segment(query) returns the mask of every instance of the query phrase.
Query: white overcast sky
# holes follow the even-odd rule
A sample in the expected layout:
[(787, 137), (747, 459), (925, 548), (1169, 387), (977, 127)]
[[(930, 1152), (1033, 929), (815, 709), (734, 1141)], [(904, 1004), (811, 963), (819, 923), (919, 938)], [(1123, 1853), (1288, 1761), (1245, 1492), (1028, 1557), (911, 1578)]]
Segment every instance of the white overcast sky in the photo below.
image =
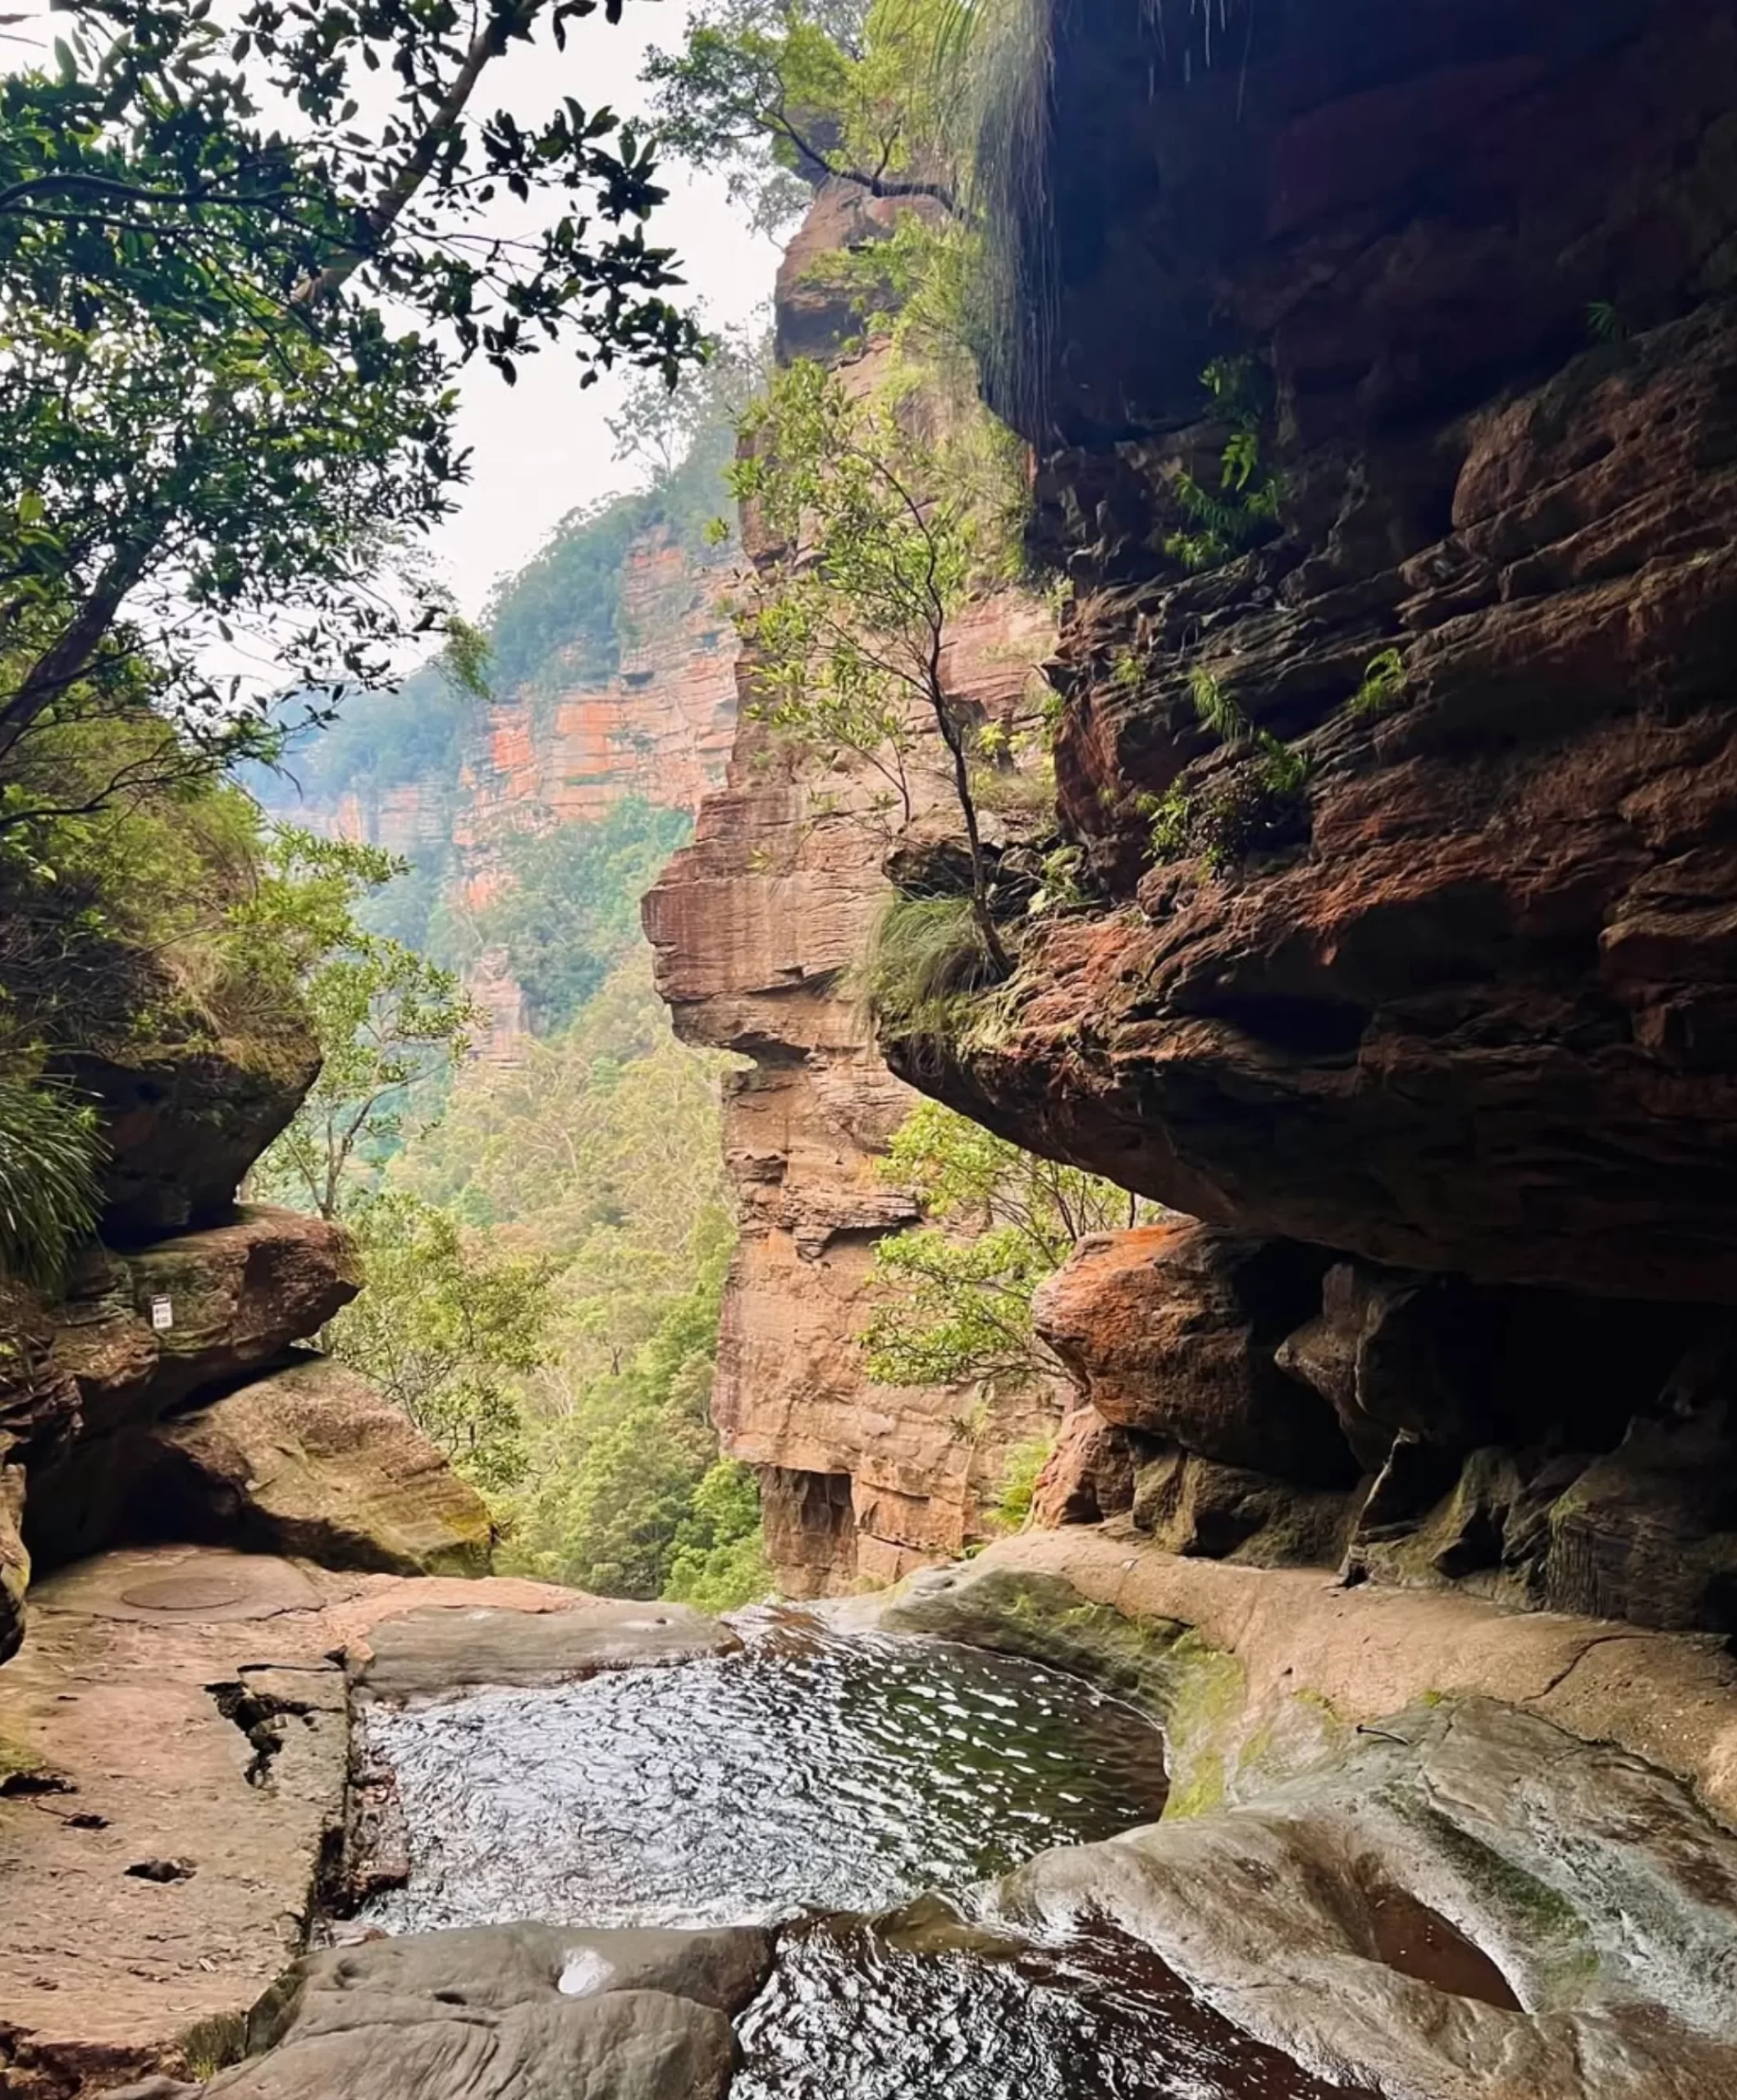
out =
[[(457, 514), (437, 533), (432, 544), (464, 610), (477, 612), (495, 578), (520, 566), (567, 511), (633, 482), (633, 469), (615, 462), (607, 421), (619, 397), (619, 382), (608, 380), (582, 390), (572, 357), (553, 348), (523, 362), (514, 389), (480, 362), (464, 377), (461, 438), (473, 450), (473, 477)], [(569, 94), (589, 110), (606, 103), (626, 116), (644, 107), (638, 76), (647, 50), (679, 41), (689, 11), (689, 0), (631, 0), (620, 25), (610, 26), (599, 14), (570, 25), (565, 53), (557, 53), (546, 34), (532, 47), (519, 47), (490, 69), (480, 100), (482, 107), (509, 107), (528, 127)], [(746, 319), (768, 299), (778, 257), (772, 242), (750, 231), (744, 212), (729, 200), (723, 177), (666, 167), (661, 177), (671, 196), (648, 225), (648, 239), (679, 252), (688, 290), (670, 295), (697, 307), (706, 326), (723, 327)], [(0, 48), (0, 66), (30, 62), (32, 43), (46, 53), (54, 29), (46, 0), (11, 0), (12, 26)], [(508, 200), (500, 210), (503, 231), (524, 226), (528, 213)]]

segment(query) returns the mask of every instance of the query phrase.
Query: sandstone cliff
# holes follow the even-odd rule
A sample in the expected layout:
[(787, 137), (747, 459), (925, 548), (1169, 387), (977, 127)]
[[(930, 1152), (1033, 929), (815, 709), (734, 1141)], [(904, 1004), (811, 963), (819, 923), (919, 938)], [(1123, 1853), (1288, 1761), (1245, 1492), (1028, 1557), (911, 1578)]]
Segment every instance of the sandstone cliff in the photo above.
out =
[[(81, 1257), (64, 1294), (48, 1303), (19, 1285), (0, 1290), (0, 1663), (21, 1643), (30, 1577), (122, 1541), (195, 1539), (303, 1554), (330, 1566), (404, 1573), (485, 1572), (493, 1539), (487, 1508), (419, 1432), (368, 1386), (299, 1344), (314, 1335), (359, 1290), (354, 1258), (339, 1227), (276, 1208), (235, 1208), (235, 1184), (295, 1106), (294, 1088), (266, 1088), (256, 1106), (245, 1088), (226, 1093), (168, 1069), (153, 1118), (129, 1106), (109, 1114), (116, 1167), (100, 1244)], [(193, 1226), (151, 1236), (142, 1221), (191, 1209)], [(175, 1124), (173, 1106), (190, 1093), (205, 1105), (207, 1121)], [(150, 1165), (169, 1128), (180, 1135), (156, 1172)]]
[[(1054, 312), (1000, 396), (1039, 450), (1040, 541), (1076, 585), (1058, 662), (1061, 816), (1091, 856), (1097, 899), (1031, 937), (994, 1021), (922, 1083), (992, 1126), (1237, 1233), (1317, 1249), (1305, 1319), (1266, 1298), (1232, 1424), (1211, 1365), (1158, 1358), (1128, 1292), (1160, 1308), (1201, 1288), (1192, 1265), (1141, 1248), (1089, 1255), (1054, 1311), (1107, 1414), (1160, 1467), (1136, 1508), (1194, 1552), (1305, 1550), (1270, 1491), (1355, 1461), (1383, 1481), (1346, 1506), (1351, 1573), (1482, 1582), (1524, 1600), (1737, 1631), (1732, 1364), (1722, 1308), (1737, 1302), (1737, 743), (1729, 669), (1737, 645), (1737, 565), (1728, 525), (1737, 485), (1737, 25), (1713, 1), (1430, 0), (1419, 6), (1156, 10), (1057, 9), (1051, 135), (1002, 239)], [(1300, 1476), (1289, 1436), (1326, 1398), (1340, 1414)], [(1221, 1242), (1214, 1303), (1255, 1253)], [(1273, 476), (1271, 517), (1246, 499)]]
[[(515, 835), (600, 819), (619, 802), (637, 798), (661, 807), (693, 810), (723, 778), (736, 720), (734, 631), (720, 605), (725, 571), (700, 546), (689, 518), (670, 517), (652, 498), (628, 497), (563, 527), (557, 548), (601, 542), (578, 577), (542, 582), (534, 564), (526, 578), (540, 587), (536, 638), (512, 641), (508, 667), (486, 705), (464, 696), (449, 735), (418, 730), (409, 719), (434, 696), (427, 673), (394, 699), (368, 702), (357, 714), (364, 733), (368, 706), (383, 711), (397, 737), (386, 761), (351, 765), (341, 739), (301, 763), (305, 794), (285, 812), (326, 833), (367, 841), (404, 857), (459, 919), (493, 900), (510, 879), (504, 852)], [(478, 1047), (485, 1056), (510, 1058), (528, 1026), (524, 1000), (505, 956), (489, 950), (466, 966), (467, 986), (488, 1021)], [(695, 470), (694, 501), (715, 510), (723, 498), (715, 473)], [(501, 619), (514, 618), (511, 585), (505, 592)]]
[[(889, 888), (880, 869), (888, 841), (862, 814), (871, 797), (862, 778), (836, 770), (820, 778), (793, 763), (748, 712), (752, 671), (742, 667), (743, 709), (725, 788), (702, 804), (694, 839), (646, 902), (646, 927), (657, 953), (658, 983), (684, 1039), (738, 1052), (752, 1061), (725, 1102), (725, 1150), (738, 1202), (743, 1232), (726, 1297), (713, 1412), (725, 1450), (760, 1470), (768, 1554), (787, 1594), (820, 1596), (889, 1581), (981, 1537), (1012, 1448), (1050, 1434), (1056, 1403), (1046, 1390), (985, 1406), (970, 1390), (871, 1386), (853, 1344), (867, 1317), (866, 1288), (876, 1239), (916, 1221), (914, 1203), (883, 1183), (876, 1162), (915, 1098), (884, 1066), (853, 978)], [(780, 272), (776, 321), (780, 355), (833, 355), (861, 322), (810, 273), (816, 257), (882, 236), (895, 209), (840, 183), (823, 188)], [(1017, 710), (1054, 632), (1044, 608), (1011, 591), (976, 608), (955, 638), (948, 682), (995, 720)], [(918, 820), (943, 799), (932, 768), (917, 768)], [(880, 354), (871, 349), (851, 371), (867, 384)]]

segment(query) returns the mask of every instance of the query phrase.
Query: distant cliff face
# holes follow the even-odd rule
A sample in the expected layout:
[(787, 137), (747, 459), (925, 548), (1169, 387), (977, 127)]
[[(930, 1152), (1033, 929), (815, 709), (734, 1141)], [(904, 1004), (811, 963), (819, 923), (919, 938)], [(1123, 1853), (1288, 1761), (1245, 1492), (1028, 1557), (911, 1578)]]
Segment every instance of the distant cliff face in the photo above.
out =
[[(760, 1470), (768, 1554), (787, 1595), (841, 1595), (954, 1555), (983, 1533), (1012, 1449), (1053, 1434), (1058, 1403), (1047, 1390), (984, 1405), (973, 1390), (871, 1386), (854, 1342), (869, 1313), (867, 1290), (876, 1240), (916, 1221), (912, 1198), (885, 1185), (876, 1162), (916, 1098), (885, 1069), (853, 979), (889, 888), (880, 870), (887, 842), (860, 816), (871, 795), (865, 781), (837, 771), (808, 778), (743, 710), (726, 787), (702, 804), (694, 839), (646, 902), (646, 925), (656, 952), (659, 983), (683, 1037), (752, 1059), (725, 1106), (725, 1142), (743, 1229), (725, 1303), (713, 1413), (726, 1451)], [(894, 209), (836, 184), (823, 190), (785, 258), (777, 304), (778, 344), (784, 357), (829, 355), (861, 322), (806, 273), (815, 258), (884, 233)], [(1011, 591), (976, 606), (956, 633), (948, 683), (997, 720), (1017, 710), (1054, 637), (1047, 609)], [(918, 770), (919, 816), (942, 803), (939, 786)], [(875, 352), (853, 364), (867, 378)]]
[[(399, 696), (359, 704), (354, 735), (360, 740), (374, 708), (394, 739), (363, 743), (361, 764), (322, 751), (290, 815), (318, 830), (378, 845), (410, 861), (460, 916), (493, 902), (510, 879), (504, 851), (515, 834), (597, 819), (628, 799), (693, 811), (724, 778), (736, 720), (735, 635), (721, 605), (725, 570), (701, 548), (689, 520), (660, 515), (645, 499), (628, 498), (597, 518), (563, 529), (574, 536), (619, 534), (624, 543), (577, 579), (565, 605), (559, 574), (545, 587), (546, 646), (514, 650), (488, 702), (445, 692), (426, 672)], [(487, 951), (465, 970), (469, 992), (490, 1020), (482, 1053), (510, 1057), (526, 1027), (524, 998), (503, 955)], [(431, 727), (398, 726), (421, 704), (432, 719)], [(715, 510), (723, 495), (715, 475), (704, 494)], [(501, 618), (512, 619), (514, 587), (508, 587)]]

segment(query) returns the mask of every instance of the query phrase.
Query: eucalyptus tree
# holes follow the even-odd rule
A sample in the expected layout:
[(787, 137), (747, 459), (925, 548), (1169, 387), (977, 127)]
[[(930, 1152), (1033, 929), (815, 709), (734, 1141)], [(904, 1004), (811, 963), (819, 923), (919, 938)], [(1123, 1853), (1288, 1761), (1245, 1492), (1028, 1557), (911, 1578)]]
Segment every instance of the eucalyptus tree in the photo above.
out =
[(771, 231), (795, 216), (806, 201), (807, 185), (831, 176), (882, 198), (926, 199), (952, 213), (958, 203), (944, 146), (957, 112), (958, 68), (952, 60), (953, 0), (705, 0), (692, 20), (685, 43), (674, 52), (653, 53), (646, 68), (662, 141), (673, 153), (698, 164), (726, 168), (734, 194), (752, 207), (757, 222)]
[(785, 369), (743, 423), (742, 455), (729, 478), (776, 550), (747, 573), (737, 619), (752, 662), (752, 710), (778, 734), (811, 749), (830, 767), (848, 755), (882, 783), (866, 815), (895, 832), (916, 815), (912, 778), (930, 736), (945, 755), (941, 770), (967, 837), (970, 912), (982, 954), (999, 976), (1011, 966), (990, 906), (991, 875), (972, 775), (980, 727), (971, 701), (954, 687), (952, 659), (961, 615), (976, 596), (1011, 579), (1019, 557), (1011, 523), (1021, 500), (1009, 439), (985, 417), (968, 415), (937, 436), (884, 397), (860, 398), (838, 374), (804, 359)]

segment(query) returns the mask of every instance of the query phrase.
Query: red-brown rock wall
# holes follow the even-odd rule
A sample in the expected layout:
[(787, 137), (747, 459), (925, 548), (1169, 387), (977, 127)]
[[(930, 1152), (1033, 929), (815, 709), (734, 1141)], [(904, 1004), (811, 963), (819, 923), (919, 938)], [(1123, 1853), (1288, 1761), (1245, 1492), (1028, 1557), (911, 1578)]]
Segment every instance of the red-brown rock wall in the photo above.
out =
[[(983, 1537), (1013, 1448), (1053, 1436), (1059, 1404), (1048, 1387), (987, 1403), (971, 1388), (889, 1388), (870, 1383), (854, 1342), (867, 1317), (875, 1242), (918, 1217), (911, 1198), (884, 1185), (877, 1162), (916, 1097), (885, 1069), (853, 978), (889, 891), (880, 868), (891, 839), (870, 813), (872, 788), (858, 773), (807, 770), (773, 742), (743, 705), (726, 785), (702, 804), (694, 839), (646, 902), (645, 924), (656, 953), (658, 982), (683, 1037), (751, 1059), (725, 1102), (725, 1146), (743, 1233), (726, 1292), (713, 1411), (725, 1450), (760, 1470), (768, 1553), (787, 1594), (818, 1596), (892, 1581)], [(781, 356), (830, 355), (861, 322), (809, 272), (824, 253), (885, 233), (896, 209), (839, 184), (823, 189), (780, 273), (776, 322)], [(995, 720), (1017, 710), (1053, 639), (1053, 620), (1039, 602), (1012, 591), (977, 605), (957, 626), (949, 650), (948, 682)], [(918, 825), (946, 799), (939, 747), (921, 754), (912, 775)], [(873, 353), (848, 367), (852, 384), (873, 381)]]
[[(1407, 10), (1279, 11), (1254, 16), (1246, 75), (1182, 84), (1158, 66), (1154, 96), (1121, 103), (1104, 69), (1136, 16), (1078, 34), (1058, 57), (1056, 216), (1063, 296), (1049, 425), (1074, 441), (1041, 462), (1045, 534), (1070, 559), (1077, 596), (1060, 651), (1062, 812), (1091, 855), (1102, 900), (1037, 934), (993, 1030), (926, 1084), (994, 1126), (1212, 1221), (1480, 1279), (1693, 1301), (1737, 1299), (1737, 25), (1705, 0), (1668, 8), (1434, 2)], [(1181, 466), (1214, 486), (1228, 430), (1195, 377), (1211, 348), (1244, 353), (1271, 397), (1259, 441), (1279, 494), (1270, 543), (1187, 574), (1164, 542), (1188, 523), (1172, 478)], [(1300, 793), (1269, 792), (1254, 744), (1228, 749), (1197, 717), (1201, 678), (1308, 769)], [(1351, 705), (1373, 659), (1399, 654), (1399, 689), (1375, 712)], [(1172, 792), (1187, 812), (1188, 845), (1154, 853), (1154, 809)], [(1072, 204), (1096, 173), (1108, 217), (1094, 228)], [(1150, 147), (1166, 181), (1133, 185), (1130, 162)]]

